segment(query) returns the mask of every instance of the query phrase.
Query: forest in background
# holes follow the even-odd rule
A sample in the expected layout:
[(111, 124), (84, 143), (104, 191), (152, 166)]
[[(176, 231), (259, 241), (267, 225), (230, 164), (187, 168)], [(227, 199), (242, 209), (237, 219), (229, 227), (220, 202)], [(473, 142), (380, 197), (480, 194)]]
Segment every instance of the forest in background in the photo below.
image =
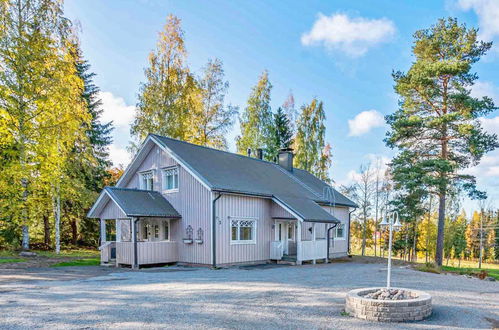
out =
[[(63, 12), (63, 2), (58, 0), (0, 0), (0, 202), (0, 247), (9, 249), (30, 248), (59, 249), (61, 245), (98, 247), (99, 243), (98, 221), (86, 218), (87, 212), (104, 186), (114, 184), (122, 173), (122, 168), (112, 167), (108, 152), (113, 124), (101, 122), (102, 104), (98, 97), (99, 88), (93, 82), (94, 74), (80, 47), (78, 32)], [(398, 153), (388, 164), (363, 165), (354, 184), (340, 189), (360, 205), (353, 215), (352, 244), (360, 244), (362, 255), (370, 247), (379, 255), (386, 244), (378, 225), (387, 212), (398, 211), (404, 226), (396, 235), (395, 250), (410, 260), (421, 254), (441, 265), (445, 258), (477, 258), (477, 235), (481, 236), (483, 257), (490, 261), (498, 258), (498, 211), (487, 206), (475, 212), (470, 221), (461, 210), (460, 199), (465, 195), (486, 202), (486, 193), (478, 190), (473, 176), (464, 174), (463, 170), (479, 163), (482, 156), (498, 146), (497, 137), (484, 131), (477, 120), (497, 109), (490, 97), (474, 98), (469, 93), (477, 76), (471, 68), (492, 46), (477, 39), (477, 30), (458, 23), (455, 18), (440, 19), (435, 25), (414, 33), (413, 53), (415, 60), (407, 72), (395, 71), (393, 76), (401, 107), (386, 118), (389, 128), (385, 142)], [(227, 135), (237, 121), (241, 130), (236, 142), (237, 152), (243, 154), (263, 149), (265, 160), (274, 161), (279, 149), (292, 147), (295, 153), (294, 166), (309, 171), (332, 185), (331, 170), (333, 148), (326, 138), (326, 105), (317, 97), (297, 107), (292, 93), (276, 108), (271, 108), (272, 84), (268, 70), (261, 72), (243, 107), (225, 103), (225, 97), (229, 88), (221, 59), (209, 59), (199, 73), (190, 71), (181, 20), (169, 14), (144, 69), (144, 81), (139, 85), (135, 117), (130, 129), (133, 138), (128, 149), (134, 154), (147, 134), (153, 133), (219, 149), (227, 149)], [(481, 229), (477, 229), (477, 219), (481, 219)]]

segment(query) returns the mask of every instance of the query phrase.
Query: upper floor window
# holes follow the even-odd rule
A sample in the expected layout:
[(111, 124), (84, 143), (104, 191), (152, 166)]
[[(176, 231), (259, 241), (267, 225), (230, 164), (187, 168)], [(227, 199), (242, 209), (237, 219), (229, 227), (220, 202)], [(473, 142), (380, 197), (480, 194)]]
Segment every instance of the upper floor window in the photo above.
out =
[(153, 176), (153, 171), (150, 171), (146, 172), (140, 173), (140, 188), (144, 190), (153, 190), (153, 180), (154, 174)]
[(163, 190), (169, 191), (173, 191), (178, 190), (179, 184), (179, 174), (178, 167), (172, 167), (174, 168), (169, 168), (163, 169), (163, 181)]

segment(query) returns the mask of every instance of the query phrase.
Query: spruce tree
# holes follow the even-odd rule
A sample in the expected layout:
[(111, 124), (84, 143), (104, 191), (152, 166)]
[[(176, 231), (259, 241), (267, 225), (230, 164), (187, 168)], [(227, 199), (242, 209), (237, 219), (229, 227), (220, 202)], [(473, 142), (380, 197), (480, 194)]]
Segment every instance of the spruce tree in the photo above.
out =
[(266, 156), (268, 160), (273, 161), (275, 160), (278, 154), (279, 149), (286, 148), (290, 148), (293, 142), (293, 134), (292, 130), (291, 123), (288, 117), (281, 107), (279, 107), (276, 112), (273, 116), (273, 124), (271, 128), (271, 137), (269, 145), (267, 149)]
[(484, 132), (478, 119), (492, 112), (495, 108), (492, 101), (488, 96), (478, 100), (470, 95), (470, 90), (478, 75), (471, 72), (472, 66), (490, 49), (491, 44), (477, 40), (477, 30), (459, 24), (455, 18), (441, 19), (431, 28), (417, 31), (414, 35), (413, 53), (416, 59), (407, 73), (401, 72), (394, 72), (395, 88), (400, 97), (400, 109), (386, 119), (391, 128), (385, 141), (390, 148), (397, 148), (402, 152), (410, 152), (416, 160), (413, 165), (414, 170), (423, 174), (422, 181), (439, 199), (438, 234), (435, 260), (438, 265), (442, 265), (445, 221), (445, 208), (448, 191), (453, 187), (460, 187), (466, 190), (471, 198), (483, 197), (483, 193), (477, 191), (474, 176), (462, 174), (462, 170), (470, 166), (478, 164), (483, 155), (498, 146), (497, 136)]

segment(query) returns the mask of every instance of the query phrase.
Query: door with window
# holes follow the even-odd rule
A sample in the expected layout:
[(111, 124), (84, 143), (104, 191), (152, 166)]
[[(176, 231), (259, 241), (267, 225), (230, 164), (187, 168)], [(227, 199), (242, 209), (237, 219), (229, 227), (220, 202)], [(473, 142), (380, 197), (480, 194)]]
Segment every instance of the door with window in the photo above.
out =
[(283, 246), (283, 251), (285, 255), (289, 255), (290, 250), (290, 246), (289, 246), (291, 241), (294, 241), (295, 229), (294, 223), (293, 223), (289, 221), (276, 221), (275, 228), (275, 240), (278, 241), (282, 242)]

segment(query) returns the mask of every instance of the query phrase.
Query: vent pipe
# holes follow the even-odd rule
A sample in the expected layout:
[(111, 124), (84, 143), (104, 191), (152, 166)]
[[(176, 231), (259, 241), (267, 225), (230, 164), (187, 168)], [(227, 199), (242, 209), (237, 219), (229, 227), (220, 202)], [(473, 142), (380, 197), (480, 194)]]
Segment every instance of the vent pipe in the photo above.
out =
[(263, 149), (259, 148), (257, 150), (257, 158), (261, 160), (263, 159)]

